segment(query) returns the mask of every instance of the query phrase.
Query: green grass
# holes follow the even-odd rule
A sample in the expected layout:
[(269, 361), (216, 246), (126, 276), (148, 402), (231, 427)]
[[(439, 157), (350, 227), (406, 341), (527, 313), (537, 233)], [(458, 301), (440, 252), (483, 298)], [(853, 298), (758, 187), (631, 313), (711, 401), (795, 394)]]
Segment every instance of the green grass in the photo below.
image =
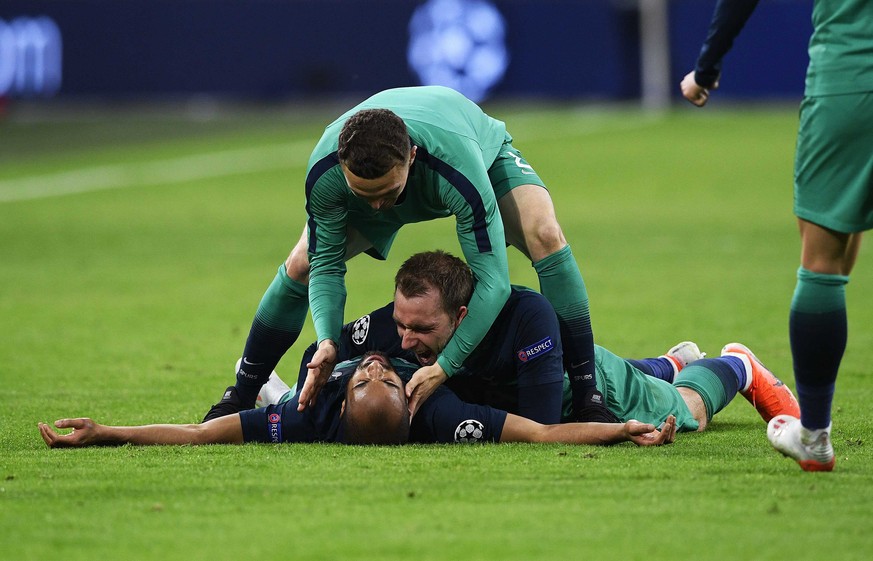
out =
[[(866, 559), (873, 546), (870, 531), (873, 482), (870, 403), (873, 399), (873, 256), (865, 246), (849, 286), (850, 338), (838, 385), (834, 414), (837, 472), (808, 475), (770, 449), (761, 420), (741, 397), (735, 400), (703, 434), (681, 435), (675, 445), (656, 449), (553, 446), (417, 446), (398, 449), (361, 449), (330, 445), (109, 448), (49, 451), (38, 437), (36, 421), (86, 415), (111, 424), (197, 421), (229, 382), (260, 296), (302, 229), (305, 150), (340, 108), (249, 110), (198, 120), (171, 113), (122, 111), (38, 120), (12, 115), (0, 123), (0, 198), (39, 176), (56, 187), (77, 171), (96, 183), (109, 169), (131, 187), (0, 203), (0, 560), (153, 559), (209, 560), (274, 556), (307, 559), (825, 559)], [(744, 341), (792, 386), (786, 319), (800, 250), (790, 200), (796, 107), (696, 111), (689, 108), (658, 116), (620, 108), (498, 105), (490, 109), (508, 124), (518, 146), (548, 184), (589, 288), (597, 341), (624, 356), (658, 355), (675, 342), (692, 337), (712, 356), (728, 341)], [(362, 256), (349, 264), (348, 319), (388, 302), (393, 272), (411, 252), (436, 247), (458, 252), (451, 219), (404, 228), (385, 264)], [(537, 286), (531, 266), (510, 250), (513, 281)], [(252, 169), (252, 149), (277, 156), (272, 164)], [(291, 349), (279, 372), (293, 372), (302, 348)], [(207, 165), (188, 158), (218, 153)], [(314, 337), (308, 321), (302, 342)]]

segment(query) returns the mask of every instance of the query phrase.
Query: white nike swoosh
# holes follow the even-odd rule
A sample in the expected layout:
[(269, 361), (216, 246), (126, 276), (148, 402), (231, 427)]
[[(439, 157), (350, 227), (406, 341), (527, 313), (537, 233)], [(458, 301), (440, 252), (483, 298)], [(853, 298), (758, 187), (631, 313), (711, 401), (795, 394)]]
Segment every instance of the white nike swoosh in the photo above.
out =
[(243, 358), (243, 363), (247, 365), (258, 366), (256, 365), (261, 365), (265, 364), (263, 362), (259, 363), (255, 363), (248, 361), (246, 357)]

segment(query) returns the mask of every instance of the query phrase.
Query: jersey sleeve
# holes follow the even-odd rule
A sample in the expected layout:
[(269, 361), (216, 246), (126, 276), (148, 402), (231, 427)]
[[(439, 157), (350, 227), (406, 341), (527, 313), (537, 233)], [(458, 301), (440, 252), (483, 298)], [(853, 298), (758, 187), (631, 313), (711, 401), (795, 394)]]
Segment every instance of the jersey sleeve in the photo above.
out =
[(518, 296), (517, 303), (512, 314), (506, 321), (512, 326), (508, 336), (513, 342), (513, 353), (517, 371), (517, 382), (520, 389), (563, 381), (564, 376), (563, 351), (559, 323), (554, 309), (544, 296), (528, 289), (516, 289)]
[(456, 176), (447, 177), (448, 183), (441, 191), (443, 203), (456, 216), (456, 231), (463, 254), (474, 275), (476, 283), (468, 308), (468, 313), (437, 360), (448, 376), (457, 372), (463, 362), (482, 340), (509, 297), (510, 287), (504, 230), (494, 193), (485, 169), (480, 163), (478, 168), (469, 171), (464, 176), (458, 171)]
[(345, 276), (346, 270), (345, 259), (347, 212), (345, 196), (345, 181), (336, 159), (336, 154), (332, 153), (313, 165), (307, 177), (306, 188), (306, 204), (308, 236), (308, 255), (310, 264), (309, 303), (318, 342), (328, 339), (338, 341), (342, 327), (346, 295)]
[(716, 6), (706, 39), (700, 51), (695, 69), (695, 81), (702, 87), (712, 87), (719, 78), (721, 71), (722, 59), (732, 46), (735, 39), (756, 7), (759, 0), (719, 0)]
[[(394, 304), (392, 302), (343, 326), (338, 346), (338, 361), (347, 360), (358, 357), (369, 351), (380, 351), (389, 356), (403, 358), (408, 360), (410, 354), (402, 350), (402, 341), (398, 334), (396, 325), (393, 318)], [(410, 356), (414, 359), (414, 354)]]
[(297, 401), (296, 396), (293, 400), (279, 405), (271, 405), (261, 408), (245, 410), (240, 412), (240, 419), (242, 426), (244, 442), (275, 443), (314, 442), (318, 440), (316, 432), (308, 418), (303, 413), (296, 411)]
[(499, 442), (501, 437), (507, 414), (505, 411), (482, 405), (476, 405), (463, 402), (450, 390), (441, 385), (421, 407), (413, 419), (410, 431), (410, 441), (421, 443), (458, 443)]

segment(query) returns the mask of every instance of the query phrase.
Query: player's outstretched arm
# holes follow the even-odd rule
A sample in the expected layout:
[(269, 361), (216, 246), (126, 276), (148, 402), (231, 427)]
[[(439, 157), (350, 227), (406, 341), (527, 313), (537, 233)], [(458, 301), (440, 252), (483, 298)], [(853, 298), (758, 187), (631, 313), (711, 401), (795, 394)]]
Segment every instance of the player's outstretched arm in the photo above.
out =
[(674, 442), (676, 432), (675, 417), (670, 414), (660, 430), (653, 425), (631, 420), (625, 423), (571, 423), (552, 425), (544, 425), (516, 415), (508, 414), (501, 435), (501, 442), (531, 442), (577, 444), (606, 445), (627, 441), (631, 441), (640, 446), (650, 446), (668, 444)]
[(220, 444), (239, 444), (243, 442), (242, 426), (238, 413), (214, 419), (204, 423), (183, 425), (159, 424), (127, 427), (102, 425), (88, 418), (64, 419), (55, 421), (54, 426), (59, 429), (72, 429), (71, 433), (61, 434), (45, 423), (38, 423), (40, 434), (49, 448), (101, 446), (109, 446), (126, 444), (149, 445)]

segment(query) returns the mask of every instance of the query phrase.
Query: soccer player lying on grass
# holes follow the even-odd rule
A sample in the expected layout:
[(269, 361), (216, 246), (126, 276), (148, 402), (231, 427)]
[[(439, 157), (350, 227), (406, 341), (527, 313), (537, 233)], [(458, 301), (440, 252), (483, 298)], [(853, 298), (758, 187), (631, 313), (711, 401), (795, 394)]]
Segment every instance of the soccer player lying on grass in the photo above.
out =
[[(628, 440), (642, 446), (672, 443), (677, 430), (703, 430), (711, 418), (710, 411), (724, 406), (737, 392), (727, 393), (738, 362), (759, 375), (763, 366), (743, 347), (730, 347), (721, 358), (698, 360), (681, 369), (677, 380), (687, 385), (678, 387), (648, 375), (601, 347), (596, 347), (598, 383), (605, 383), (606, 406), (619, 417), (640, 413), (651, 419), (665, 419), (661, 426), (631, 419), (621, 423), (573, 423), (546, 425), (489, 406), (464, 403), (447, 387), (439, 387), (431, 398), (423, 404), (410, 425), (407, 399), (403, 386), (419, 366), (378, 353), (338, 364), (316, 403), (302, 411), (298, 410), (299, 392), (287, 391), (277, 403), (228, 415), (199, 424), (116, 427), (101, 425), (86, 418), (57, 420), (54, 427), (74, 429), (70, 434), (60, 434), (46, 424), (38, 423), (41, 436), (50, 448), (128, 444), (239, 444), (245, 442), (342, 442), (352, 444), (380, 444), (474, 442), (526, 442), (583, 444), (610, 444)], [(270, 386), (283, 384), (274, 373), (263, 393), (269, 393)]]
[(67, 434), (60, 434), (44, 423), (39, 423), (40, 434), (50, 448), (131, 444), (146, 445), (169, 444), (240, 444), (246, 442), (342, 442), (352, 444), (403, 444), (409, 442), (531, 442), (581, 444), (610, 444), (627, 441), (643, 446), (673, 443), (676, 431), (675, 418), (669, 414), (659, 430), (653, 425), (630, 420), (624, 423), (575, 423), (544, 425), (491, 407), (463, 403), (448, 388), (440, 387), (422, 406), (411, 425), (404, 386), (419, 367), (399, 359), (392, 360), (382, 353), (371, 353), (360, 358), (338, 364), (329, 380), (322, 389), (319, 401), (302, 411), (297, 410), (299, 391), (290, 395), (281, 403), (221, 417), (199, 424), (179, 425), (105, 426), (86, 418), (57, 420), (54, 424), (57, 428), (74, 430)]
[[(338, 359), (345, 360), (376, 350), (421, 366), (431, 365), (454, 337), (461, 322), (468, 320), (467, 305), (473, 293), (473, 273), (464, 261), (445, 252), (431, 251), (416, 254), (405, 261), (395, 276), (395, 304), (390, 304), (344, 327), (338, 339)], [(565, 375), (559, 324), (552, 306), (542, 295), (530, 290), (514, 287), (507, 302), (479, 345), (465, 360), (457, 373), (446, 383), (457, 390), (462, 386), (469, 393), (471, 385), (479, 383), (484, 387), (498, 386), (506, 393), (513, 393), (512, 412), (544, 424), (560, 423)], [(222, 400), (211, 408), (203, 420), (208, 420), (224, 414), (239, 412), (246, 405), (238, 396), (236, 386), (229, 386)], [(301, 390), (307, 375), (306, 366), (317, 347), (313, 344), (305, 353), (299, 376)], [(503, 403), (485, 403), (502, 408)], [(456, 379), (464, 381), (460, 387)]]
[[(750, 350), (737, 342), (724, 346), (721, 358), (700, 360), (703, 356), (695, 344), (687, 342), (674, 346), (665, 356), (629, 362), (600, 347), (595, 346), (595, 375), (598, 388), (606, 398), (604, 406), (621, 421), (636, 419), (658, 426), (671, 413), (677, 414), (679, 430), (702, 430), (716, 413), (728, 404), (738, 391), (754, 405), (765, 421), (779, 414), (795, 412), (798, 406), (790, 390), (762, 365)], [(562, 367), (560, 334), (554, 312), (545, 297), (530, 290), (514, 287), (509, 300), (477, 349), (471, 353), (461, 369), (445, 384), (465, 402), (489, 405), (548, 425), (571, 420), (570, 396)], [(374, 349), (414, 364), (427, 364), (434, 360), (467, 313), (464, 304), (472, 291), (473, 276), (465, 262), (441, 250), (415, 254), (402, 265), (395, 278), (395, 301), (343, 327), (339, 343), (339, 359), (352, 358)], [(207, 417), (239, 411), (240, 405), (231, 386), (223, 400), (214, 406)], [(302, 387), (308, 358), (316, 350), (313, 344), (303, 356), (297, 388)], [(695, 367), (682, 371), (686, 365), (693, 362)]]

